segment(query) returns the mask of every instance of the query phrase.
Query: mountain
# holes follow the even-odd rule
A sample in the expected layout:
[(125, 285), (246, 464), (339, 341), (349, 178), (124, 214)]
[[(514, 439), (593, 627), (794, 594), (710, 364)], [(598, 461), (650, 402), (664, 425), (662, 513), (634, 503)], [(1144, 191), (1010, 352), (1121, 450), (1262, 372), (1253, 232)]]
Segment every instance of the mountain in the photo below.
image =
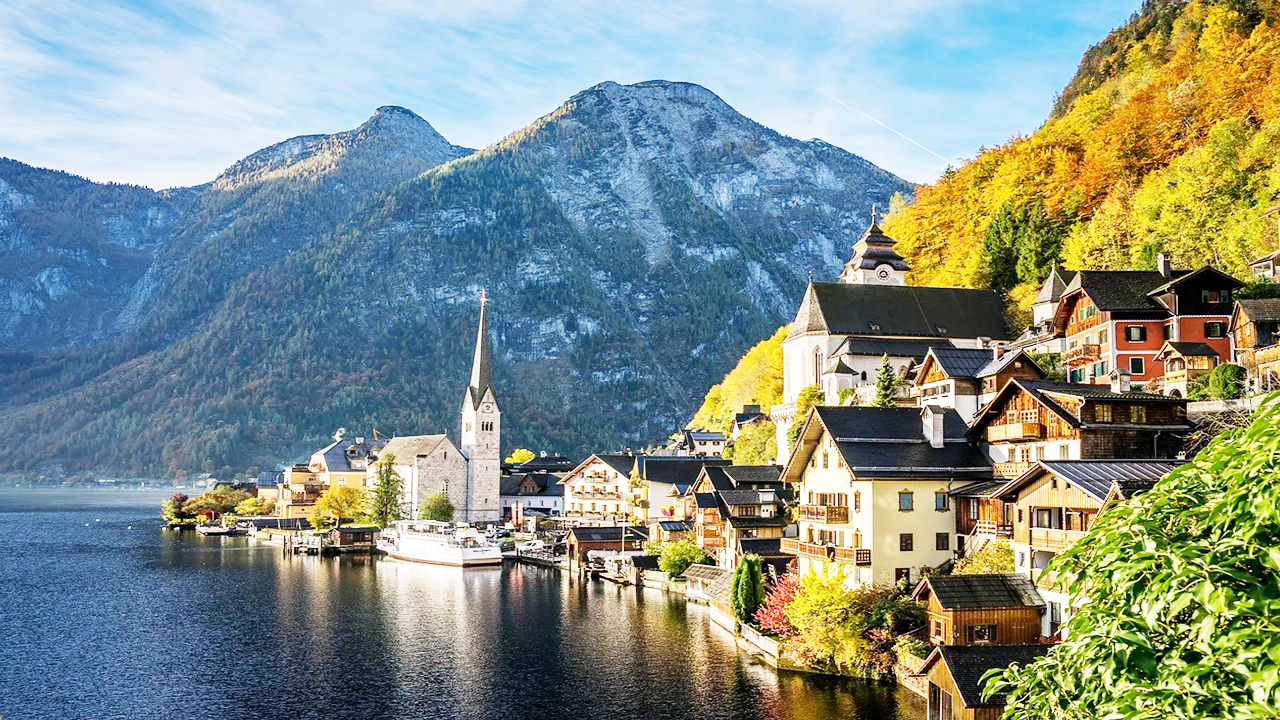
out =
[[(704, 87), (658, 80), (627, 87), (609, 82), (579, 93), (555, 111), (489, 148), (438, 165), (381, 193), (350, 204), (346, 219), (299, 217), (242, 198), (225, 245), (205, 251), (221, 198), (202, 198), (164, 256), (166, 287), (155, 292), (135, 328), (104, 347), (9, 363), (0, 381), (22, 391), (0, 407), (0, 431), (20, 432), (39, 452), (0, 447), (0, 470), (97, 468), (142, 473), (232, 469), (290, 459), (314, 446), (339, 426), (405, 433), (455, 429), (481, 287), (490, 290), (496, 377), (508, 444), (576, 452), (641, 444), (664, 437), (690, 417), (701, 391), (750, 345), (789, 319), (809, 273), (835, 275), (874, 204), (912, 190), (911, 184), (827, 142), (791, 139), (745, 118)], [(219, 178), (238, 192), (241, 182), (289, 183), (283, 191), (301, 213), (336, 196), (336, 182), (309, 191), (295, 183), (309, 171), (279, 173), (274, 164), (283, 153), (266, 151), (265, 156)]]
[(0, 348), (51, 349), (88, 344), (119, 334), (118, 318), (131, 301), (133, 290), (153, 262), (156, 251), (165, 245), (179, 226), (179, 221), (199, 193), (199, 189), (181, 189), (159, 192), (136, 186), (97, 183), (62, 172), (36, 168), (0, 157)]
[(1169, 251), (1180, 266), (1198, 266), (1206, 261), (1244, 278), (1249, 260), (1276, 248), (1275, 220), (1261, 217), (1280, 197), (1280, 13), (1267, 4), (1250, 0), (1180, 2), (1148, 0), (1130, 20), (1085, 54), (1077, 73), (1056, 102), (1053, 113), (1035, 133), (986, 150), (933, 185), (919, 189), (913, 204), (884, 224), (912, 265), (914, 282), (994, 288), (1009, 292), (1013, 302), (1026, 306), (1053, 263), (1071, 268), (1152, 269), (1158, 252)]

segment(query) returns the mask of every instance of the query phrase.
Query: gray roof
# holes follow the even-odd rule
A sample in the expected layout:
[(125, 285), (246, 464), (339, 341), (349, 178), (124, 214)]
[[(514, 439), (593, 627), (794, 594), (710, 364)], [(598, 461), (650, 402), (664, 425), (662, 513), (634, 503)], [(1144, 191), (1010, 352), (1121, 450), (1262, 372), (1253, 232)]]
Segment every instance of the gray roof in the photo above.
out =
[(1181, 460), (1064, 460), (1056, 461), (1042, 460), (1018, 477), (1006, 482), (996, 494), (1005, 498), (1047, 472), (1065, 480), (1100, 501), (1104, 501), (1114, 486), (1127, 497), (1149, 490), (1158, 480), (1187, 461)]
[(681, 520), (683, 521), (660, 521), (657, 523), (663, 531), (670, 532), (686, 532), (693, 529), (691, 522)]
[(1067, 285), (1075, 276), (1074, 272), (1067, 271), (1060, 273), (1056, 265), (1047, 277), (1039, 293), (1032, 304), (1056, 303), (1060, 298)]
[(469, 386), (468, 395), (474, 407), (478, 406), (487, 391), (493, 387), (493, 378), (492, 365), (487, 326), (487, 310), (482, 296), (478, 329)]
[(950, 575), (925, 577), (916, 590), (912, 598), (921, 599), (926, 588), (932, 593), (943, 609), (1012, 608), (1023, 607), (1043, 608), (1046, 604), (1028, 577), (1016, 574), (991, 574), (987, 575)]
[[(1062, 294), (1067, 294), (1077, 290), (1083, 290), (1101, 311), (1118, 312), (1152, 312), (1167, 313), (1168, 309), (1149, 295), (1152, 291), (1168, 283), (1170, 279), (1155, 271), (1128, 270), (1116, 271), (1085, 270), (1077, 273)], [(1189, 272), (1185, 270), (1173, 271), (1172, 277), (1176, 279)]]
[(1044, 370), (1023, 350), (1004, 352), (999, 358), (993, 358), (975, 374), (975, 377), (981, 378), (996, 374), (1002, 371), (1010, 364), (1019, 358), (1028, 363), (1037, 370), (1041, 377), (1045, 376)]
[(638, 460), (639, 477), (644, 481), (674, 484), (689, 484), (695, 481), (704, 466), (728, 465), (730, 461), (717, 457), (669, 456), (657, 457), (641, 455)]
[(853, 256), (846, 266), (851, 265), (864, 269), (873, 269), (881, 264), (887, 264), (900, 271), (908, 271), (910, 267), (903, 257), (894, 250), (893, 246), (896, 242), (884, 233), (877, 223), (873, 221), (871, 225), (855, 243)]
[(934, 340), (913, 340), (858, 337), (846, 337), (832, 354), (832, 358), (847, 355), (866, 357), (909, 357), (920, 361), (932, 348), (954, 348), (954, 344), (949, 340), (944, 339)]
[[(960, 476), (990, 477), (991, 461), (978, 447), (965, 439), (967, 425), (954, 409), (944, 410), (943, 424), (945, 441), (940, 448), (935, 448), (924, 438), (922, 412), (919, 408), (889, 408), (846, 406), (821, 406), (816, 408), (816, 416), (835, 441), (847, 467), (859, 478), (952, 478)], [(806, 461), (811, 448), (797, 453), (794, 462), (803, 454)]]
[(603, 542), (607, 541), (622, 542), (622, 532), (626, 531), (626, 541), (643, 540), (647, 539), (648, 535), (646, 528), (635, 526), (579, 526), (570, 530), (570, 535), (580, 542)]
[(687, 579), (693, 578), (708, 581), (715, 581), (732, 574), (729, 569), (703, 564), (693, 564), (681, 575)]
[(1014, 664), (1026, 665), (1045, 655), (1054, 646), (1046, 644), (1032, 645), (975, 645), (969, 646), (945, 645), (937, 647), (921, 667), (919, 674), (923, 675), (937, 662), (944, 663), (960, 696), (961, 703), (966, 707), (1003, 707), (1006, 699), (1002, 693), (985, 700), (982, 698), (983, 676), (992, 669), (1004, 669)]
[(788, 336), (795, 336), (811, 332), (877, 336), (909, 336), (925, 338), (984, 338), (1007, 339), (1010, 333), (1005, 325), (1003, 303), (996, 293), (986, 290), (836, 283), (810, 283)]
[(1239, 309), (1247, 313), (1250, 319), (1256, 321), (1280, 321), (1280, 298), (1273, 299), (1242, 299), (1236, 301)]
[(781, 538), (740, 538), (737, 543), (739, 552), (743, 554), (755, 554), (763, 557), (776, 556), (782, 556), (781, 545)]
[(720, 492), (720, 495), (728, 505), (757, 505), (762, 503), (760, 493), (753, 490), (726, 490)]
[(952, 490), (950, 494), (954, 497), (962, 497), (983, 498), (990, 497), (1005, 484), (1005, 480), (985, 480), (968, 484)]
[(362, 438), (345, 438), (334, 442), (317, 452), (323, 456), (325, 466), (329, 472), (353, 472), (347, 450), (356, 447), (356, 457), (362, 457), (371, 451), (377, 451), (384, 446), (384, 442), (363, 437), (364, 445), (357, 445), (356, 440)]
[(279, 483), (283, 482), (283, 471), (259, 471), (257, 479), (257, 488), (275, 488)]
[(1164, 347), (1172, 350), (1182, 356), (1197, 356), (1218, 357), (1219, 353), (1213, 348), (1205, 343), (1189, 342), (1181, 342), (1167, 341)]
[(442, 433), (434, 435), (400, 436), (390, 439), (379, 453), (383, 455), (390, 453), (394, 455), (399, 463), (411, 464), (418, 455), (429, 455), (448, 437)]
[(694, 493), (695, 508), (704, 509), (718, 509), (719, 505), (717, 501), (717, 497), (715, 493)]
[(971, 378), (978, 377), (978, 372), (991, 363), (993, 355), (992, 350), (977, 348), (936, 347), (930, 350), (936, 361), (949, 378)]
[(733, 465), (721, 468), (722, 472), (737, 486), (749, 485), (753, 486), (781, 484), (782, 467), (778, 465), (762, 465), (758, 466), (746, 465)]

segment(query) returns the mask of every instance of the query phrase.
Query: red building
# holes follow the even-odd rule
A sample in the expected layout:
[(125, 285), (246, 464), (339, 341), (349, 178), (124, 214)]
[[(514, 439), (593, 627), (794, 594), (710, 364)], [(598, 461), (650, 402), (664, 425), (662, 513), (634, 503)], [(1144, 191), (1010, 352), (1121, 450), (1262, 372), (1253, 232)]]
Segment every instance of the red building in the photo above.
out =
[(1167, 254), (1160, 254), (1158, 271), (1080, 271), (1063, 292), (1054, 321), (1056, 331), (1065, 337), (1067, 347), (1062, 357), (1072, 383), (1106, 383), (1113, 368), (1129, 372), (1134, 383), (1146, 383), (1164, 376), (1164, 367), (1155, 359), (1167, 341), (1182, 343), (1202, 343), (1213, 349), (1222, 363), (1233, 356), (1229, 331), (1233, 292), (1244, 283), (1207, 265), (1195, 271), (1172, 270)]

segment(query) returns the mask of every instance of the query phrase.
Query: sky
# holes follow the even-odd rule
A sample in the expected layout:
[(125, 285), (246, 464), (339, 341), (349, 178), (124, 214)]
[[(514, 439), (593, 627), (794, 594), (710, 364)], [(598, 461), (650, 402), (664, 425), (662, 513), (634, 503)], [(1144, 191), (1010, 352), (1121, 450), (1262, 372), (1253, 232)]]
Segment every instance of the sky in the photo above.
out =
[(583, 0), (299, 0), (292, 2), (229, 0), (6, 0), (0, 6), (0, 156), (105, 181), (165, 188), (207, 183), (239, 158), (291, 136), (343, 131), (359, 125), (381, 105), (402, 105), (421, 115), (454, 144), (477, 148), (493, 143), (559, 106), (575, 93), (607, 80), (630, 83), (654, 79), (694, 82), (711, 90), (745, 115), (790, 137), (824, 139), (914, 182), (927, 182), (985, 148), (1034, 131), (1046, 118), (1056, 93), (1070, 80), (1085, 50), (1127, 19), (1140, 3), (1090, 0), (1054, 3), (984, 0), (798, 0), (760, 1), (712, 0), (587, 2)]

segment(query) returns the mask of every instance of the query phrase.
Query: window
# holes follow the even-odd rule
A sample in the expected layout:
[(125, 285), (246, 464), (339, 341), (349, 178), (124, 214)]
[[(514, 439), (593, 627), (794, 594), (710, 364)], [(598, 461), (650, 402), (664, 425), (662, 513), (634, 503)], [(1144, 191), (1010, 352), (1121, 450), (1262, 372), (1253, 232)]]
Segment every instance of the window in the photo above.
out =
[(913, 551), (913, 533), (903, 533), (899, 535), (900, 544), (900, 551)]
[(979, 509), (978, 500), (976, 498), (968, 500), (969, 514), (969, 518), (972, 520), (977, 520), (979, 516)]
[(822, 374), (823, 354), (821, 348), (815, 348), (813, 360), (813, 372), (814, 383), (818, 382)]
[(946, 492), (935, 492), (935, 510), (944, 511), (948, 509), (948, 497)]
[(1147, 420), (1146, 412), (1147, 408), (1144, 406), (1139, 406), (1135, 405), (1130, 407), (1130, 420), (1134, 423), (1145, 423)]
[(1230, 301), (1230, 291), (1224, 290), (1201, 290), (1201, 302), (1207, 304), (1212, 304), (1225, 303)]
[(1094, 415), (1095, 422), (1111, 422), (1111, 405), (1106, 403), (1100, 403), (1095, 406)]
[(1143, 357), (1131, 357), (1129, 360), (1129, 370), (1132, 375), (1141, 375), (1145, 373), (1145, 365)]
[(951, 694), (934, 683), (929, 682), (929, 699), (928, 706), (931, 710), (928, 720), (954, 720), (953, 698)]
[(910, 579), (910, 568), (895, 568), (894, 574), (895, 582), (905, 579), (909, 581)]
[(1104, 328), (1099, 331), (1098, 340), (1098, 344), (1106, 344), (1108, 341), (1108, 330)]
[(860, 491), (855, 491), (853, 498), (853, 506), (854, 512), (860, 512), (861, 506), (861, 496)]
[(911, 511), (914, 509), (913, 498), (913, 493), (909, 491), (901, 491), (898, 495), (898, 503), (900, 511)]
[(852, 547), (855, 549), (860, 549), (862, 546), (862, 535), (860, 530), (855, 530), (853, 536), (853, 543)]
[(1131, 343), (1140, 343), (1146, 341), (1146, 327), (1138, 325), (1129, 325), (1125, 329), (1126, 340)]
[(939, 551), (945, 551), (950, 549), (949, 539), (950, 534), (946, 532), (936, 533), (935, 542), (935, 549)]
[(1219, 321), (1211, 321), (1204, 324), (1204, 331), (1206, 338), (1223, 338), (1226, 334), (1226, 323)]
[(1163, 337), (1166, 341), (1172, 339), (1173, 335), (1173, 324), (1167, 324), (1163, 326)]
[(996, 642), (997, 626), (993, 624), (983, 624), (967, 626), (966, 631), (968, 637), (968, 641), (973, 644), (987, 644)]
[(826, 470), (829, 466), (829, 453), (825, 450), (822, 455), (822, 468)]
[(1066, 460), (1070, 459), (1070, 448), (1069, 444), (1064, 443), (1059, 446), (1059, 460)]
[(942, 620), (936, 619), (932, 621), (932, 637), (940, 640), (944, 639), (944, 630), (945, 626)]
[(1026, 554), (1023, 550), (1018, 553), (1018, 561), (1017, 563), (1018, 567), (1026, 567)]

